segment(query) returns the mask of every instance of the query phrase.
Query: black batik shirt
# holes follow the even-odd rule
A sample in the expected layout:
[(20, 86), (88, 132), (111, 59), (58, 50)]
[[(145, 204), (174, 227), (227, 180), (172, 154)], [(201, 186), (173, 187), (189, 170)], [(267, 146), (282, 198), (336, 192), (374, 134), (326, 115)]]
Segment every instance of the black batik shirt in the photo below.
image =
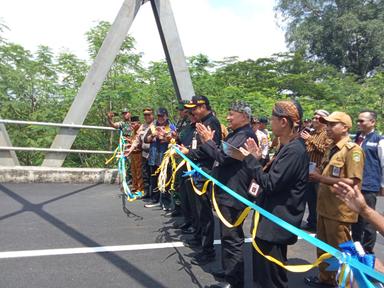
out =
[[(267, 171), (263, 171), (263, 168), (258, 160), (249, 154), (244, 160), (244, 166), (249, 174), (253, 177), (260, 186), (262, 190), (258, 197), (257, 202), (261, 207), (278, 217), (299, 228), (304, 214), (305, 206), (304, 194), (306, 189), (308, 174), (309, 159), (303, 139), (298, 138), (282, 146), (278, 152), (270, 167)], [(278, 244), (292, 244), (297, 241), (297, 237), (280, 226), (261, 216), (256, 237), (263, 240)]]
[[(247, 191), (252, 178), (242, 166), (242, 161), (232, 158), (224, 153), (223, 150), (216, 146), (213, 141), (209, 141), (202, 145), (202, 150), (218, 163), (218, 166), (214, 168), (214, 177), (222, 183), (242, 196), (248, 199), (248, 195)], [(244, 144), (248, 138), (253, 138), (257, 142), (257, 138), (250, 125), (248, 124), (235, 130), (228, 135), (225, 140), (228, 143), (237, 148), (244, 147)], [(215, 193), (219, 205), (230, 207), (240, 210), (244, 209), (246, 206), (226, 192), (217, 186), (215, 186)]]

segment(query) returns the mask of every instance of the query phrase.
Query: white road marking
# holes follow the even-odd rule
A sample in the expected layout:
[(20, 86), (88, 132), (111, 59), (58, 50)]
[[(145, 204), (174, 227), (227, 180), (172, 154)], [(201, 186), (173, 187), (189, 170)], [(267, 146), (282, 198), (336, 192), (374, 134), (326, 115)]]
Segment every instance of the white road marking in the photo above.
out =
[[(143, 244), (124, 245), (110, 246), (90, 247), (72, 248), (48, 249), (34, 250), (12, 251), (0, 252), (0, 259), (35, 257), (62, 255), (87, 254), (92, 253), (114, 252), (125, 251), (136, 251), (143, 250), (156, 249), (173, 248), (184, 247), (184, 243), (180, 241), (180, 242), (157, 243)], [(213, 245), (221, 245), (221, 240), (215, 240)], [(252, 242), (252, 238), (246, 238), (244, 242), (248, 243)]]
[(167, 243), (162, 243), (140, 244), (128, 245), (108, 246), (92, 247), (72, 248), (52, 249), (32, 250), (18, 251), (0, 252), (0, 259), (14, 258), (33, 257), (42, 256), (65, 255), (81, 254), (94, 253), (111, 252), (124, 251), (133, 251), (153, 249), (169, 248), (180, 247), (184, 246), (183, 242), (171, 242)]
[[(183, 242), (179, 241), (179, 242), (158, 243), (125, 245), (109, 246), (89, 247), (73, 248), (48, 249), (34, 250), (12, 251), (0, 252), (0, 259), (18, 258), (35, 257), (62, 255), (88, 254), (93, 253), (113, 252), (126, 251), (134, 251), (154, 249), (175, 248), (181, 247), (185, 247)], [(252, 243), (252, 238), (246, 238), (244, 243)], [(221, 245), (221, 240), (214, 240), (214, 245)], [(310, 235), (314, 237), (317, 235), (312, 233)]]

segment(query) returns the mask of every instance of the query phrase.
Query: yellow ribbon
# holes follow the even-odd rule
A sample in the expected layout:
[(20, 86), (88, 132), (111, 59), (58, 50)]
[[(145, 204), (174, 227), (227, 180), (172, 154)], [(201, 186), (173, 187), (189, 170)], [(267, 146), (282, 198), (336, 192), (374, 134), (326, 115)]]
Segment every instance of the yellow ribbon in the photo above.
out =
[(119, 148), (119, 145), (115, 150), (111, 158), (106, 161), (105, 164), (106, 165), (110, 163), (116, 156), (117, 152)]
[(221, 221), (223, 222), (223, 224), (229, 228), (233, 228), (238, 226), (243, 223), (243, 222), (248, 215), (251, 209), (250, 207), (245, 208), (237, 219), (234, 224), (229, 223), (226, 219), (222, 214), (220, 210), (216, 200), (215, 195), (214, 185), (213, 184), (212, 191), (212, 199), (213, 205), (215, 209), (216, 213)]
[(256, 238), (257, 230), (258, 225), (260, 216), (259, 212), (255, 211), (254, 218), (254, 227), (252, 233), (252, 242), (253, 246), (257, 252), (268, 260), (285, 269), (291, 272), (302, 273), (302, 272), (306, 272), (316, 267), (326, 259), (333, 257), (330, 253), (325, 253), (319, 257), (316, 261), (311, 264), (295, 265), (286, 265), (280, 261), (273, 257), (269, 255), (265, 255), (261, 250), (256, 243), (255, 238)]
[[(194, 182), (193, 177), (190, 177), (190, 181), (193, 189), (196, 194), (200, 196), (201, 196), (207, 192), (209, 183), (213, 182), (210, 180), (205, 181), (203, 185), (202, 190), (199, 190), (196, 186)], [(186, 162), (188, 172), (189, 170), (189, 173), (192, 169), (190, 164), (188, 163), (190, 162)]]
[[(158, 185), (159, 191), (164, 192), (166, 191), (166, 188), (170, 186), (170, 190), (173, 191), (175, 190), (174, 187), (176, 176), (177, 171), (182, 168), (185, 164), (186, 162), (185, 160), (181, 161), (177, 166), (177, 163), (175, 157), (175, 152), (173, 148), (172, 150), (172, 144), (173, 146), (175, 142), (173, 138), (169, 144), (169, 148), (165, 153), (163, 159), (160, 165), (156, 171), (154, 172), (154, 176), (155, 175), (159, 174), (158, 181)], [(171, 161), (172, 171), (171, 177), (167, 181), (167, 174), (168, 166)]]

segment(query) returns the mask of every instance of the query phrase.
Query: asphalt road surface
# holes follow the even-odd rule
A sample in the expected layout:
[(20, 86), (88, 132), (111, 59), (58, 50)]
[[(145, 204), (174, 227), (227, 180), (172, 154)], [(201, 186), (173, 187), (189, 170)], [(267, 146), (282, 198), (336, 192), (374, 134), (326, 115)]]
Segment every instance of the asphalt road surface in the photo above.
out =
[[(127, 287), (131, 288), (142, 287), (205, 287), (217, 281), (209, 272), (220, 265), (220, 243), (216, 240), (217, 258), (215, 262), (201, 267), (190, 264), (192, 249), (184, 247), (181, 240), (185, 238), (173, 226), (175, 222), (180, 222), (182, 218), (167, 218), (159, 208), (144, 208), (141, 200), (132, 203), (128, 203), (124, 212), (119, 190), (117, 185), (51, 184), (0, 184), (0, 288), (47, 287)], [(294, 245), (289, 247), (289, 258), (291, 263), (308, 263), (315, 260), (315, 248), (301, 239)], [(245, 270), (246, 287), (252, 287), (251, 246), (248, 242), (245, 246)], [(307, 275), (314, 275), (318, 272), (314, 269), (306, 273), (299, 274), (289, 273), (289, 287), (306, 287), (302, 278)], [(378, 257), (384, 259), (384, 239), (379, 235), (375, 250)], [(380, 196), (378, 204), (378, 211), (384, 211), (384, 199)], [(250, 219), (246, 219), (245, 229), (249, 237)], [(215, 239), (219, 239), (217, 230)]]

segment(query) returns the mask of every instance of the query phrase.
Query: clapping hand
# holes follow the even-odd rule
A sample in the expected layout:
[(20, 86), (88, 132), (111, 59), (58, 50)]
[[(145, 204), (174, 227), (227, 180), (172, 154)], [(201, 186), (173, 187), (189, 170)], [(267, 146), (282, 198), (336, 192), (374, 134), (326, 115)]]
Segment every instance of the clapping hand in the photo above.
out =
[(260, 160), (262, 157), (262, 152), (261, 150), (253, 138), (248, 138), (244, 146), (245, 146), (245, 148), (241, 147), (240, 150), (243, 154), (245, 156), (249, 155), (250, 154), (258, 160)]
[(207, 127), (201, 123), (197, 123), (196, 126), (196, 130), (200, 136), (202, 142), (206, 142), (213, 139), (215, 131), (210, 128), (209, 126)]

